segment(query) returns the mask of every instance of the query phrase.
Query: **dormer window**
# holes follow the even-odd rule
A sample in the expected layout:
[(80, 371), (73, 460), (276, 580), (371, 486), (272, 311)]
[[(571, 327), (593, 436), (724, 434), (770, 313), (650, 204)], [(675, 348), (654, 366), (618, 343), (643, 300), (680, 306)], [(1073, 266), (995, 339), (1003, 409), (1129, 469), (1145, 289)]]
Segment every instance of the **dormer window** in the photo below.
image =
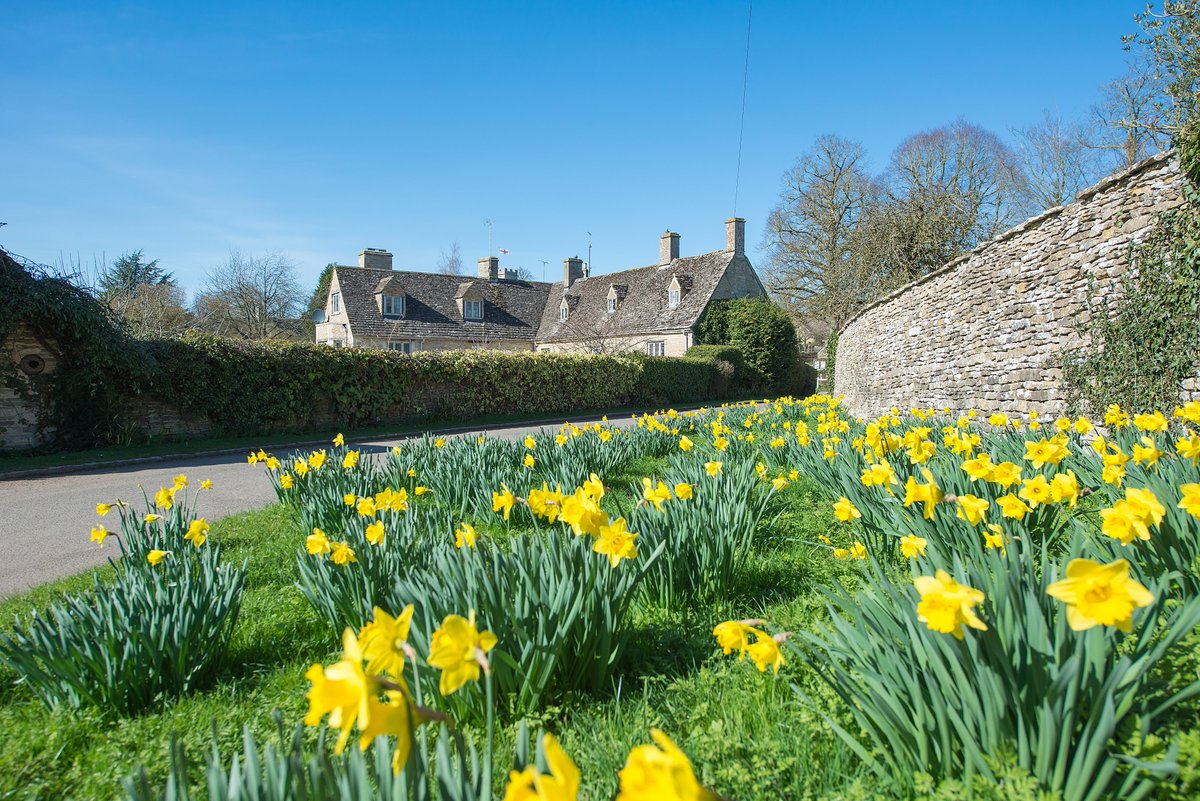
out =
[(383, 294), (381, 297), (381, 309), (383, 318), (400, 318), (404, 317), (405, 311), (405, 295), (395, 295)]
[(675, 275), (668, 286), (668, 307), (673, 309), (679, 306), (681, 301), (682, 295), (690, 285), (690, 279), (685, 277), (681, 280), (681, 276)]
[(568, 320), (569, 312), (569, 308), (565, 300), (564, 300), (560, 306), (560, 312), (559, 316), (560, 322), (565, 322)]
[(483, 320), (483, 300), (470, 300), (468, 299), (463, 301), (463, 313), (464, 319), (471, 320)]
[(628, 285), (624, 284), (611, 284), (607, 295), (606, 306), (607, 313), (611, 314), (615, 312), (628, 291)]

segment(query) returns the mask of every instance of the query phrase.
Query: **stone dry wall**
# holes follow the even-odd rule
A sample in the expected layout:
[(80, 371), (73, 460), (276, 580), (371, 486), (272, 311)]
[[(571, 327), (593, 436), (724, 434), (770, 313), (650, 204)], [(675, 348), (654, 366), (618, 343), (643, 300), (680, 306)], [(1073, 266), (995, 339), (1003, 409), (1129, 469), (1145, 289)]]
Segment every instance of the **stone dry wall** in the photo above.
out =
[(892, 292), (859, 312), (840, 330), (835, 368), (835, 388), (854, 415), (875, 416), (893, 407), (949, 407), (955, 411), (1035, 411), (1054, 416), (1065, 411), (1065, 390), (1059, 365), (1064, 352), (1085, 345), (1078, 327), (1088, 320), (1089, 293), (1093, 304), (1119, 290), (1120, 278), (1128, 268), (1130, 244), (1143, 240), (1153, 226), (1156, 214), (1182, 204), (1182, 175), (1175, 154), (1163, 154), (1110, 177), (1084, 192), (1071, 204), (1049, 210), (983, 244), (944, 267)]

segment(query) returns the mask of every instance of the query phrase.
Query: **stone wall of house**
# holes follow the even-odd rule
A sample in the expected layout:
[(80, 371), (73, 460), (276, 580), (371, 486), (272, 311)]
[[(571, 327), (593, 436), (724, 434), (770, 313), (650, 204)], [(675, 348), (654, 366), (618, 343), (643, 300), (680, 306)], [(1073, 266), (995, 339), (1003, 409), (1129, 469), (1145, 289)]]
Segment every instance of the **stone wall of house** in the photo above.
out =
[[(1173, 154), (1160, 155), (1110, 177), (1079, 195), (1073, 203), (1049, 210), (983, 244), (940, 269), (897, 290), (861, 310), (840, 330), (835, 369), (835, 387), (849, 409), (858, 416), (875, 416), (893, 407), (949, 407), (955, 411), (1036, 411), (1046, 416), (1065, 411), (1065, 393), (1059, 364), (1066, 351), (1087, 345), (1078, 328), (1089, 319), (1089, 307), (1120, 290), (1120, 278), (1128, 269), (1130, 244), (1143, 240), (1153, 226), (1157, 214), (1183, 203), (1180, 166)], [(1194, 382), (1182, 394), (1195, 393)]]
[(597, 347), (610, 354), (635, 353), (646, 354), (650, 342), (662, 342), (664, 349), (662, 355), (678, 357), (683, 356), (693, 343), (694, 337), (691, 331), (670, 333), (662, 333), (622, 336), (611, 336), (590, 341), (537, 343), (536, 350), (543, 352), (578, 354), (594, 353)]

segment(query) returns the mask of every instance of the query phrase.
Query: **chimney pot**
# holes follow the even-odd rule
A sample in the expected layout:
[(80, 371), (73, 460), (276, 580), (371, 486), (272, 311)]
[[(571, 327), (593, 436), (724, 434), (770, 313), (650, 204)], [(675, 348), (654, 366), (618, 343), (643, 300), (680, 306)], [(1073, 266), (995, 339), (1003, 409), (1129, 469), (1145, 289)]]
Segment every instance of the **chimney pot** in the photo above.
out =
[(568, 289), (576, 282), (585, 277), (582, 259), (575, 257), (564, 259), (563, 278), (563, 288), (564, 292)]
[(740, 256), (744, 255), (745, 221), (743, 218), (732, 217), (726, 220), (726, 251), (732, 251), (735, 255)]
[(679, 258), (679, 245), (680, 235), (668, 230), (660, 237), (660, 265), (666, 265)]
[(370, 269), (389, 270), (393, 269), (392, 264), (393, 254), (383, 249), (375, 248), (365, 248), (358, 256), (359, 267), (363, 269)]
[(494, 256), (489, 257), (478, 259), (478, 277), (485, 280), (494, 281), (498, 279), (499, 267), (499, 258)]

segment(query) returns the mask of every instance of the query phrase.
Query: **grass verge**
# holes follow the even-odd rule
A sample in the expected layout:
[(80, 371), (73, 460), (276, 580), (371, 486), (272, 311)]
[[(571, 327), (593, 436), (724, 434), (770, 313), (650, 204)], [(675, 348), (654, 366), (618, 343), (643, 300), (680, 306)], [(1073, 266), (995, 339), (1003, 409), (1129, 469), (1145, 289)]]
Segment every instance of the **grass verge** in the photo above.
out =
[[(751, 664), (722, 656), (710, 637), (713, 624), (729, 617), (761, 616), (781, 627), (798, 628), (823, 614), (814, 588), (847, 568), (812, 554), (815, 535), (833, 526), (829, 513), (816, 510), (813, 493), (801, 483), (794, 485), (784, 512), (760, 533), (761, 547), (751, 556), (735, 593), (711, 607), (674, 611), (645, 606), (637, 612), (638, 636), (609, 692), (569, 698), (542, 712), (538, 721), (555, 731), (584, 767), (585, 798), (610, 797), (614, 779), (632, 745), (645, 741), (651, 725), (668, 729), (691, 754), (704, 781), (732, 798), (819, 797), (843, 785), (852, 769), (849, 755), (813, 711), (800, 708), (787, 683), (798, 679), (787, 669), (777, 677), (758, 673)], [(288, 730), (302, 719), (306, 707), (304, 671), (311, 663), (332, 657), (338, 650), (337, 637), (323, 626), (294, 585), (294, 559), (303, 536), (287, 509), (277, 505), (219, 520), (211, 535), (224, 544), (229, 560), (249, 560), (246, 594), (227, 666), (214, 686), (129, 718), (107, 717), (95, 711), (46, 710), (8, 669), (0, 668), (0, 717), (5, 723), (0, 748), (0, 798), (121, 798), (120, 781), (143, 763), (157, 780), (165, 776), (170, 738), (177, 736), (193, 758), (196, 779), (214, 734), (223, 754), (237, 749), (245, 725), (264, 743), (276, 739), (273, 711), (279, 711)], [(77, 591), (111, 574), (110, 567), (53, 583), (0, 603), (0, 631), (65, 591)], [(657, 466), (649, 461), (632, 464), (609, 484), (617, 494)]]

